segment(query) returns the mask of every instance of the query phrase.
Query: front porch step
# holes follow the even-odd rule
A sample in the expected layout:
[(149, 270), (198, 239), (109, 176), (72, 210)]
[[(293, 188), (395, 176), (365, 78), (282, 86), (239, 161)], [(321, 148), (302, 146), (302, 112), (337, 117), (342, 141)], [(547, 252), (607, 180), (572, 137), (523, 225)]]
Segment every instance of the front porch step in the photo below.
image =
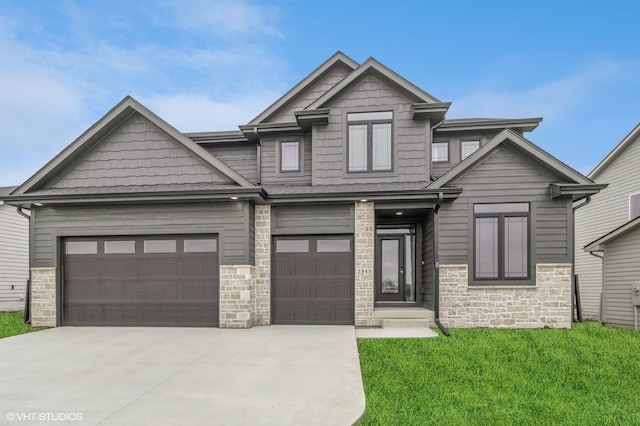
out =
[(382, 328), (426, 328), (430, 327), (430, 321), (427, 319), (398, 319), (386, 318), (382, 320)]
[(425, 319), (433, 321), (435, 320), (435, 313), (431, 310), (419, 307), (406, 307), (408, 308), (400, 307), (376, 307), (374, 310), (374, 318), (379, 319)]

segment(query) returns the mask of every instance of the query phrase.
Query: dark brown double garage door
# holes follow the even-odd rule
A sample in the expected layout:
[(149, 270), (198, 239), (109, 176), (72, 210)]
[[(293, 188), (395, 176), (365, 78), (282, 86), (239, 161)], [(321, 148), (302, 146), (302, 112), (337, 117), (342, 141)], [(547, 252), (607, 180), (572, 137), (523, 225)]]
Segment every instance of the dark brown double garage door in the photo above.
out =
[(351, 236), (298, 236), (294, 237), (274, 237), (274, 267), (272, 292), (273, 296), (273, 323), (281, 324), (354, 324), (354, 268), (353, 241)]
[(189, 236), (102, 237), (98, 238), (68, 238), (63, 241), (63, 325), (139, 326), (217, 326), (219, 322), (219, 302), (218, 298), (219, 276), (218, 249), (216, 236)]

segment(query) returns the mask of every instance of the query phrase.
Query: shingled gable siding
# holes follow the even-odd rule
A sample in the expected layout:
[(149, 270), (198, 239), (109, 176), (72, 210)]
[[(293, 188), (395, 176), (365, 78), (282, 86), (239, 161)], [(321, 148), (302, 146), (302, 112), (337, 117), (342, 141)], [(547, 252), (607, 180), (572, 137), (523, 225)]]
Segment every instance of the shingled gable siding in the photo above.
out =
[(600, 319), (600, 296), (602, 291), (602, 261), (582, 250), (585, 246), (609, 232), (629, 221), (629, 194), (640, 193), (640, 136), (633, 141), (595, 177), (596, 183), (608, 183), (608, 187), (599, 193), (592, 196), (590, 204), (576, 210), (576, 264), (575, 269), (579, 279), (583, 317), (587, 319)]
[(190, 184), (199, 183), (231, 183), (230, 179), (195, 157), (188, 150), (159, 129), (141, 115), (136, 113), (129, 118), (72, 165), (64, 174), (45, 188), (84, 188), (138, 185)]
[[(531, 162), (511, 148), (501, 146), (454, 183), (465, 189), (458, 199), (443, 204), (439, 216), (440, 281), (441, 315), (445, 324), (454, 327), (570, 327), (571, 303), (571, 202), (566, 199), (551, 200), (549, 193), (549, 184), (561, 180), (550, 172)], [(530, 202), (531, 222), (531, 234), (533, 242), (531, 280), (516, 285), (498, 286), (489, 284), (480, 286), (473, 282), (473, 247), (474, 239), (473, 216), (473, 204), (489, 202)]]
[[(330, 106), (329, 124), (313, 126), (313, 185), (329, 185), (349, 183), (366, 183), (379, 182), (383, 178), (385, 182), (411, 182), (426, 181), (429, 175), (428, 134), (429, 121), (414, 121), (411, 117), (411, 105), (415, 100), (410, 99), (375, 76), (369, 74), (356, 83)], [(347, 129), (346, 116), (347, 112), (368, 110), (381, 111), (394, 111), (393, 131), (394, 157), (394, 172), (389, 172), (360, 174), (356, 173), (347, 173)]]
[(221, 161), (249, 181), (255, 184), (257, 181), (257, 149), (255, 144), (245, 143), (241, 145), (238, 144), (219, 146), (214, 145), (206, 146), (205, 149), (216, 158)]
[(342, 64), (338, 63), (329, 70), (313, 84), (293, 98), (286, 106), (267, 122), (272, 123), (296, 122), (294, 112), (302, 110), (316, 100), (322, 95), (345, 77), (352, 72), (349, 68)]
[(238, 202), (224, 203), (197, 203), (136, 205), (59, 207), (54, 208), (44, 207), (35, 208), (32, 223), (34, 230), (31, 267), (55, 267), (57, 262), (57, 238), (65, 236), (169, 234), (212, 233), (219, 234), (220, 265), (249, 265), (253, 263), (253, 255), (250, 248), (251, 218), (250, 206), (246, 203)]

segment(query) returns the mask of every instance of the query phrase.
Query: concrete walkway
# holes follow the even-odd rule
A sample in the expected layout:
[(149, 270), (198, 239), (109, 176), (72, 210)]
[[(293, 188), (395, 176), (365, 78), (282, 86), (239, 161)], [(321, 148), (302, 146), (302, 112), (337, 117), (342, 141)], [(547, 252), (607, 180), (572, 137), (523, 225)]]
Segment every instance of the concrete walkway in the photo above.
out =
[(364, 413), (365, 402), (354, 328), (347, 326), (270, 326), (241, 330), (182, 328), (95, 328), (63, 327), (0, 340), (0, 424), (147, 425), (351, 425)]

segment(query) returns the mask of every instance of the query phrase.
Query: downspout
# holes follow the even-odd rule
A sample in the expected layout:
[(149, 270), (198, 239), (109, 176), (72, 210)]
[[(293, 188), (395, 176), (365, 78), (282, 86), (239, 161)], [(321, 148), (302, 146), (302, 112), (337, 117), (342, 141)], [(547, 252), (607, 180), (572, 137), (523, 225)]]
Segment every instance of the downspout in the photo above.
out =
[[(31, 325), (30, 299), (31, 301), (31, 281), (30, 277), (27, 281), (26, 291), (25, 298), (25, 303), (23, 317), (23, 323)], [(23, 212), (22, 207), (17, 207), (17, 213), (25, 218), (29, 221), (29, 227), (31, 227), (31, 216)]]
[(582, 317), (580, 296), (579, 291), (579, 284), (577, 276), (575, 273), (576, 249), (575, 222), (575, 211), (587, 205), (591, 202), (591, 196), (587, 196), (584, 202), (572, 208), (573, 213), (572, 224), (573, 231), (572, 232), (572, 291), (572, 322), (573, 320), (573, 313), (574, 309), (573, 302), (573, 296), (575, 293), (576, 312), (577, 318), (577, 322), (582, 322)]
[(257, 146), (256, 144), (257, 150), (257, 184), (261, 186), (261, 159), (262, 161), (261, 152), (261, 143), (259, 140)]
[[(600, 259), (602, 264), (601, 268), (602, 272), (602, 278), (601, 276), (602, 285), (603, 283), (602, 288), (604, 288), (605, 269), (604, 260), (604, 255), (600, 255), (595, 252), (589, 252), (589, 254)], [(603, 311), (603, 302), (602, 293), (601, 291), (600, 300), (599, 313), (598, 317), (599, 317), (601, 323), (604, 324), (602, 313)]]
[(450, 333), (446, 327), (440, 322), (439, 301), (439, 246), (438, 242), (439, 238), (439, 211), (444, 197), (442, 192), (438, 192), (438, 199), (434, 209), (433, 224), (433, 236), (434, 258), (434, 303), (435, 323), (445, 336), (450, 337)]

